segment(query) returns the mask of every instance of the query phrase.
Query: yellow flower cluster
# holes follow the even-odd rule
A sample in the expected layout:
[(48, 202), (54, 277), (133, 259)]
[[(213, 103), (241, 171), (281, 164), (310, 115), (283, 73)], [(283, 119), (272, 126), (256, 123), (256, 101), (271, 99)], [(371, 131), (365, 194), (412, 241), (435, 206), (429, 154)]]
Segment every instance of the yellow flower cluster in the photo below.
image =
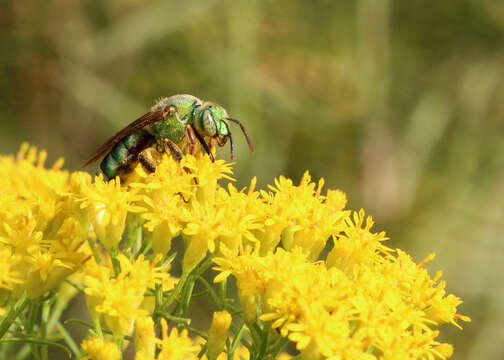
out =
[[(271, 321), (271, 327), (277, 329), (280, 335), (297, 343), (297, 347), (308, 360), (323, 357), (339, 359), (445, 359), (451, 355), (451, 345), (441, 344), (435, 340), (439, 332), (436, 328), (443, 323), (450, 322), (456, 325), (456, 319), (468, 321), (467, 317), (456, 314), (456, 308), (462, 301), (453, 295), (445, 296), (444, 285), (429, 277), (425, 269), (413, 263), (410, 257), (399, 250), (397, 257), (387, 255), (378, 261), (369, 261), (352, 267), (352, 271), (331, 266), (322, 261), (310, 262), (300, 246), (288, 252), (280, 248), (262, 257), (257, 250), (248, 249), (236, 254), (223, 247), (223, 257), (214, 258), (219, 274), (215, 279), (216, 283), (231, 275), (235, 276), (242, 299), (246, 299), (245, 303), (262, 301), (262, 321)], [(255, 318), (256, 305), (249, 319)]]
[(2, 288), (0, 300), (11, 293), (18, 298), (26, 289), (28, 297), (35, 298), (56, 287), (68, 276), (79, 269), (92, 255), (87, 241), (89, 234), (78, 205), (72, 197), (72, 186), (78, 178), (74, 175), (70, 176), (67, 171), (60, 170), (64, 160), (59, 160), (49, 169), (43, 168), (47, 155), (44, 151), (38, 153), (35, 148), (24, 144), (16, 157), (0, 157), (0, 254), (3, 271), (0, 272), (0, 283)]
[[(383, 246), (385, 233), (372, 233), (373, 220), (363, 213), (345, 210), (346, 195), (338, 190), (323, 191), (324, 181), (314, 183), (306, 172), (298, 185), (282, 176), (267, 190), (255, 190), (256, 178), (247, 189), (239, 190), (229, 182), (225, 187), (218, 182), (232, 179), (232, 166), (221, 160), (213, 162), (206, 156), (185, 156), (179, 163), (165, 155), (154, 173), (148, 175), (139, 164), (125, 179), (104, 180), (102, 176), (91, 177), (85, 172), (63, 172), (61, 159), (49, 169), (44, 168), (46, 153), (24, 144), (16, 157), (0, 157), (0, 305), (25, 293), (32, 299), (56, 288), (73, 273), (82, 274), (75, 287), (82, 288), (95, 324), (90, 337), (80, 345), (90, 359), (120, 359), (124, 340), (133, 338), (138, 360), (207, 358), (220, 359), (226, 351), (234, 357), (276, 355), (288, 340), (293, 341), (304, 359), (444, 359), (451, 356), (451, 345), (437, 342), (438, 325), (469, 319), (455, 313), (461, 299), (446, 293), (438, 272), (432, 279), (422, 265), (432, 257), (416, 265), (406, 253)], [(216, 312), (204, 346), (189, 338), (187, 313), (195, 283), (211, 265), (210, 255), (220, 273), (214, 280), (223, 283), (230, 275), (236, 279), (242, 312), (244, 331), (233, 329), (228, 311)], [(171, 242), (177, 236), (184, 238), (185, 250), (181, 256), (182, 272), (180, 280), (170, 276)], [(207, 291), (222, 311), (228, 306), (225, 294), (217, 296), (207, 283)], [(226, 335), (231, 332), (248, 347), (241, 347)], [(324, 260), (318, 258), (329, 242), (331, 248)]]
[(136, 319), (147, 316), (152, 310), (151, 303), (144, 297), (148, 289), (153, 289), (157, 283), (162, 286), (164, 290), (171, 290), (174, 286), (175, 280), (165, 272), (170, 268), (154, 267), (159, 260), (159, 257), (153, 261), (146, 260), (143, 255), (132, 261), (123, 254), (118, 254), (121, 271), (118, 275), (112, 275), (112, 265), (99, 265), (94, 262), (86, 266), (84, 281), (86, 297), (89, 309), (95, 315), (101, 315), (108, 328), (117, 336), (125, 336), (130, 333)]

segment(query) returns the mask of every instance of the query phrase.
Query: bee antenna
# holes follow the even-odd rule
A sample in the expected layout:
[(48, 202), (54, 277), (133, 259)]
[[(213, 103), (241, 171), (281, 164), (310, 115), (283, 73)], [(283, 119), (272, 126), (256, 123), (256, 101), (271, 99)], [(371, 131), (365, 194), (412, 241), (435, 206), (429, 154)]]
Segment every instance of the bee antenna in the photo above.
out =
[(251, 152), (254, 152), (254, 148), (251, 141), (245, 128), (241, 123), (240, 121), (232, 118), (226, 118), (226, 120), (228, 120), (238, 124), (243, 132), (248, 144), (249, 148)]
[(234, 155), (235, 149), (233, 140), (231, 132), (229, 126), (226, 122), (224, 122), (226, 126), (228, 133), (227, 137), (230, 139), (231, 156), (231, 160), (234, 160)]

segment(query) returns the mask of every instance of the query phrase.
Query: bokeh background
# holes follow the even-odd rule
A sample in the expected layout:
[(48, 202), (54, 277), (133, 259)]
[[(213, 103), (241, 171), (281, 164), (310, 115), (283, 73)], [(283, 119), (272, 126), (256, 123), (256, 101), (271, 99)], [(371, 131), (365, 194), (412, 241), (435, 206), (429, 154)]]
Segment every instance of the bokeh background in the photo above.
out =
[[(249, 154), (244, 138), (235, 130), (238, 149), (235, 173), (239, 187), (245, 186), (254, 175), (262, 188), (281, 174), (298, 180), (306, 169), (317, 179), (324, 176), (328, 187), (346, 191), (351, 209), (363, 208), (376, 219), (375, 230), (385, 230), (391, 239), (387, 245), (407, 250), (417, 262), (433, 251), (438, 255), (427, 267), (433, 272), (443, 269), (448, 291), (464, 298), (460, 311), (474, 320), (462, 331), (447, 325), (440, 339), (455, 344), (454, 359), (504, 359), (504, 243), (501, 232), (504, 222), (504, 1), (498, 0), (427, 1), (423, 0), (287, 1), (194, 0), (190, 1), (5, 0), (0, 3), (0, 153), (15, 153), (23, 140), (48, 150), (51, 161), (64, 155), (68, 169), (76, 170), (103, 141), (147, 110), (157, 98), (184, 92), (217, 102), (247, 126), (257, 151)], [(227, 146), (218, 156), (229, 159)]]

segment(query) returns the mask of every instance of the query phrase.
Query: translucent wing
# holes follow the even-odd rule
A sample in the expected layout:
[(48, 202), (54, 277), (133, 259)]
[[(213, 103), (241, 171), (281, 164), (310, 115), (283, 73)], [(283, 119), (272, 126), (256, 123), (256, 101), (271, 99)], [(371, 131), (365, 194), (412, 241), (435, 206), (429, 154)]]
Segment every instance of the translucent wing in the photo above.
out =
[(151, 111), (140, 117), (106, 141), (103, 145), (99, 147), (96, 151), (83, 166), (84, 167), (96, 161), (108, 152), (120, 141), (125, 137), (140, 129), (141, 129), (150, 124), (157, 122), (161, 120), (167, 115), (169, 111), (169, 106), (164, 108), (156, 111)]

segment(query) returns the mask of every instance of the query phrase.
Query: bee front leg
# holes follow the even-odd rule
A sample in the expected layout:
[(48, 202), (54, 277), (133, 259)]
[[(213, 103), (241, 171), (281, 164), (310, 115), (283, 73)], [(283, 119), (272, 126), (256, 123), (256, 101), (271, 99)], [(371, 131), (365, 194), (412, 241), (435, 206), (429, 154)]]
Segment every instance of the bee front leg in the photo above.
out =
[(176, 161), (181, 161), (183, 155), (181, 150), (177, 144), (171, 140), (167, 138), (163, 138), (162, 141), (165, 151), (168, 150), (172, 156)]
[(191, 155), (195, 155), (196, 149), (196, 134), (195, 134), (193, 129), (192, 126), (188, 125), (187, 125), (185, 129), (187, 138), (188, 140), (188, 147), (189, 152)]

